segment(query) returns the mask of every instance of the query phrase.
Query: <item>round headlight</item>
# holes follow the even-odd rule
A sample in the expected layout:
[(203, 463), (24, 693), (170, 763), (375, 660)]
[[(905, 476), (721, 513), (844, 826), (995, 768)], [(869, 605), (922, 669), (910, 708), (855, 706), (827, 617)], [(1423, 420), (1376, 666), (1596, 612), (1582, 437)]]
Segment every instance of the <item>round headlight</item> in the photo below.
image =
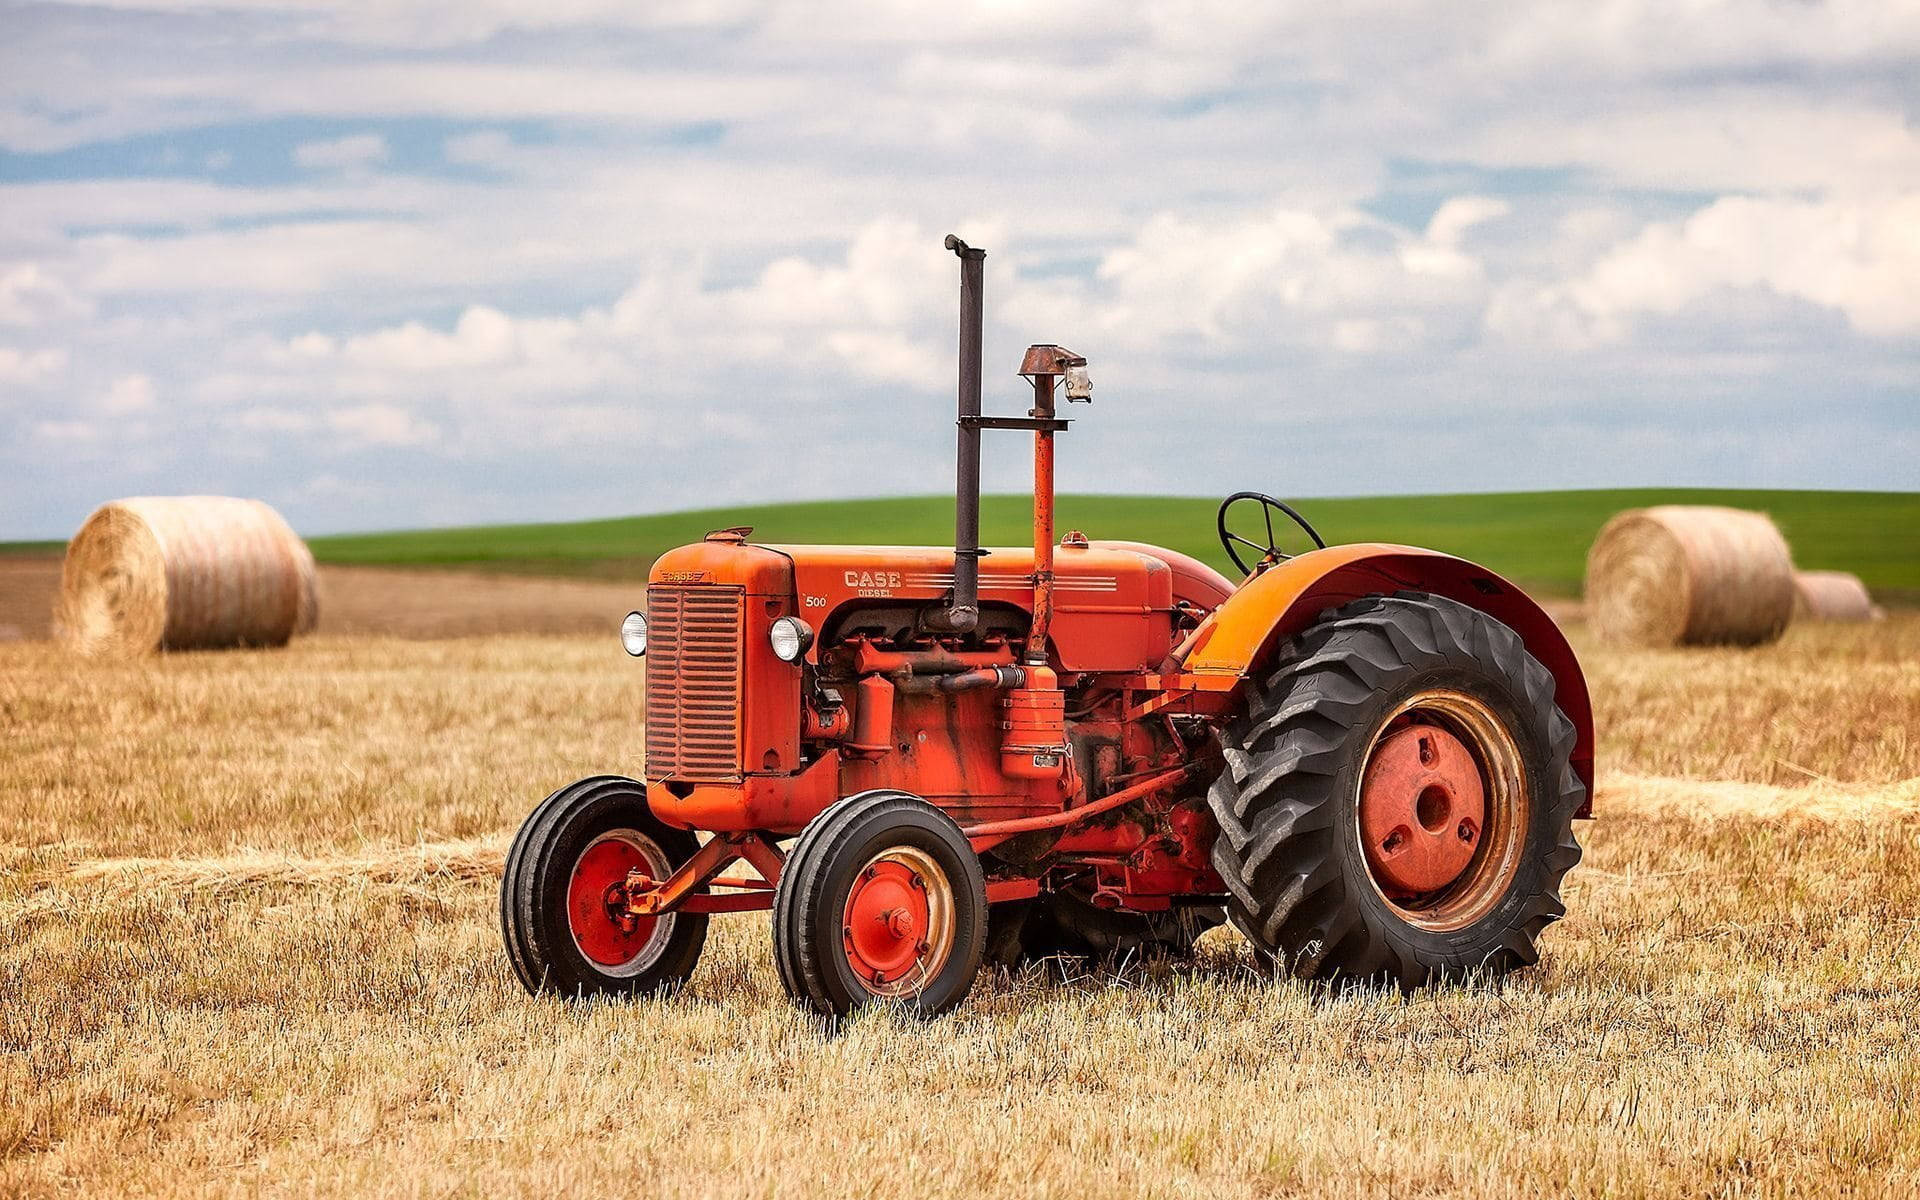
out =
[(796, 662), (813, 643), (814, 633), (806, 623), (797, 617), (787, 616), (775, 620), (770, 629), (770, 644), (775, 656), (786, 662)]
[(644, 614), (636, 611), (628, 614), (621, 626), (621, 642), (627, 653), (636, 657), (644, 655), (647, 642), (647, 622)]

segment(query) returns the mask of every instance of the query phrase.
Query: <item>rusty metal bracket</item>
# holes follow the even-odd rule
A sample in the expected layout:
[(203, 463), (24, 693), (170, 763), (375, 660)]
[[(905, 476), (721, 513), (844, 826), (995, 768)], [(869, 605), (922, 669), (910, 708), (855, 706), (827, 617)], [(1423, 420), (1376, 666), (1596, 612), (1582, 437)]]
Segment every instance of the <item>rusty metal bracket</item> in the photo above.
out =
[(1012, 837), (1029, 832), (1072, 826), (1150, 795), (1170, 789), (1201, 768), (1200, 763), (1191, 763), (1153, 775), (1142, 781), (1076, 808), (1042, 816), (1004, 820), (967, 826), (962, 831), (977, 852), (982, 852)]
[(770, 910), (773, 903), (773, 893), (767, 890), (715, 894), (697, 893), (685, 898), (678, 911), (694, 913), (718, 914)]
[(777, 884), (784, 866), (785, 856), (773, 842), (760, 832), (751, 832), (734, 836), (738, 841), (741, 856), (761, 874), (769, 887)]
[(1033, 898), (1039, 895), (1041, 888), (1039, 879), (989, 880), (986, 885), (986, 897), (989, 904), (1007, 901)]
[[(785, 857), (762, 832), (752, 831), (715, 835), (667, 879), (655, 881), (641, 868), (628, 873), (625, 910), (630, 916), (658, 916), (680, 910), (710, 912), (742, 911), (771, 905), (770, 889), (777, 882)], [(743, 858), (765, 877), (765, 882), (719, 878), (722, 870)], [(702, 895), (696, 890), (713, 884), (749, 889), (746, 895)]]
[(1070, 426), (1070, 419), (1047, 417), (1016, 417), (963, 415), (957, 419), (960, 427), (968, 429), (1010, 430), (1065, 432)]
[(1125, 710), (1123, 720), (1130, 722), (1139, 721), (1155, 713), (1189, 701), (1192, 697), (1186, 693), (1175, 691), (1167, 691), (1151, 695), (1147, 700), (1131, 706)]

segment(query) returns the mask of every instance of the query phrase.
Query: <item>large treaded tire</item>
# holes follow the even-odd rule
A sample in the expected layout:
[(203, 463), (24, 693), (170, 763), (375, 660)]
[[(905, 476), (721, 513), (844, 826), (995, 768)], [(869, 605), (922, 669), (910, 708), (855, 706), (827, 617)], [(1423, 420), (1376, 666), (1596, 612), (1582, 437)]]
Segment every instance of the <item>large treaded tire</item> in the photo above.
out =
[[(1587, 791), (1570, 764), (1576, 730), (1555, 702), (1555, 680), (1509, 627), (1466, 605), (1420, 592), (1363, 598), (1327, 614), (1288, 642), (1266, 680), (1249, 685), (1244, 712), (1221, 731), (1226, 766), (1209, 791), (1209, 803), (1219, 825), (1212, 861), (1231, 894), (1230, 916), (1263, 956), (1300, 977), (1395, 983), (1408, 989), (1477, 972), (1494, 976), (1537, 961), (1539, 935), (1564, 913), (1559, 883), (1581, 856), (1571, 822)], [(1374, 883), (1358, 833), (1357, 806), (1368, 755), (1398, 703), (1436, 687), (1476, 696), (1507, 727), (1524, 765), (1526, 821), (1519, 859), (1487, 913), (1462, 928), (1440, 931), (1411, 924)]]
[(610, 970), (584, 955), (569, 925), (568, 892), (576, 864), (595, 839), (617, 831), (631, 831), (659, 846), (671, 868), (686, 863), (699, 848), (694, 834), (662, 823), (647, 805), (644, 783), (625, 777), (607, 775), (584, 778), (551, 794), (526, 818), (507, 855), (500, 896), (501, 928), (504, 946), (516, 977), (531, 994), (554, 993), (566, 996), (647, 994), (677, 986), (690, 976), (705, 945), (707, 915), (682, 911), (656, 919), (670, 926), (652, 960), (630, 973)]
[(947, 879), (952, 905), (952, 941), (943, 963), (914, 991), (896, 1000), (923, 1018), (941, 1015), (961, 1003), (971, 990), (984, 956), (988, 916), (984, 873), (978, 856), (952, 818), (927, 802), (902, 791), (876, 790), (848, 797), (827, 808), (807, 824), (785, 860), (775, 892), (772, 929), (776, 973), (789, 997), (816, 1013), (841, 1018), (880, 999), (855, 972), (843, 941), (848, 899), (862, 870), (876, 855), (901, 847), (927, 856)]

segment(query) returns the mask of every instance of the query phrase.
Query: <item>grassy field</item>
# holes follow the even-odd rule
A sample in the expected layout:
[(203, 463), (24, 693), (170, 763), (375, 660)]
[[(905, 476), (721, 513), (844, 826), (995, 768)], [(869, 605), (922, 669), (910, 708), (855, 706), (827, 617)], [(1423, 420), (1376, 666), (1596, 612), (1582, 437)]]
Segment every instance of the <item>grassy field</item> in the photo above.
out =
[[(372, 634), (426, 639), (501, 633), (615, 633), (622, 617), (644, 597), (644, 587), (632, 581), (524, 576), (492, 572), (324, 565), (317, 571), (321, 599), (319, 631), (325, 634)], [(60, 584), (62, 562), (51, 557), (0, 556), (0, 641), (53, 637), (53, 612)]]
[[(1878, 592), (1920, 601), (1920, 493), (1652, 489), (1313, 500), (1297, 504), (1329, 541), (1379, 540), (1429, 546), (1469, 557), (1547, 594), (1577, 596), (1588, 546), (1605, 519), (1622, 509), (1657, 503), (1724, 504), (1770, 512), (1786, 532), (1801, 567), (1853, 570)], [(321, 561), (384, 565), (448, 565), (546, 573), (642, 576), (656, 555), (725, 525), (751, 524), (762, 541), (945, 544), (952, 539), (952, 500), (947, 496), (727, 508), (566, 524), (482, 527), (314, 538), (310, 544)], [(1225, 566), (1213, 528), (1218, 499), (1065, 495), (1059, 502), (1059, 528), (1081, 528), (1091, 536), (1140, 540), (1179, 549)], [(992, 495), (983, 501), (983, 539), (989, 544), (1024, 544), (1030, 536), (1030, 498)]]
[(0, 1166), (0, 1195), (277, 1193), (415, 1196), (485, 1194), (1060, 1196), (1913, 1195), (1920, 1184), (1920, 616), (1870, 626), (1797, 628), (1763, 651), (1607, 652), (1575, 635), (1592, 676), (1601, 730), (1599, 813), (1540, 966), (1498, 987), (1343, 997), (1260, 977), (1234, 934), (1212, 933), (1198, 963), (993, 977), (952, 1017), (924, 1028), (881, 1010), (831, 1036), (782, 1000), (759, 916), (721, 918), (687, 993), (668, 1000), (582, 1006), (528, 999), (511, 980), (498, 947), (493, 887), (510, 831), (542, 793), (588, 770), (637, 770), (643, 672), (601, 638), (500, 636), (441, 643), (319, 636), (281, 652), (188, 654), (133, 664), (76, 664), (45, 644), (0, 645), (0, 796)]
[[(1429, 546), (1480, 561), (1544, 595), (1578, 596), (1588, 546), (1603, 522), (1621, 509), (1661, 503), (1721, 504), (1769, 512), (1787, 534), (1800, 567), (1848, 570), (1860, 575), (1883, 601), (1920, 603), (1920, 493), (1675, 489), (1606, 490), (1302, 500), (1296, 503), (1329, 542), (1375, 540)], [(516, 573), (642, 579), (656, 555), (726, 525), (752, 525), (760, 541), (946, 545), (953, 536), (950, 495), (731, 507), (571, 523), (471, 527), (313, 537), (309, 542), (320, 561), (337, 564), (410, 567), (439, 566)], [(1214, 530), (1217, 498), (1076, 495), (1059, 498), (1058, 528), (1166, 545), (1226, 568)], [(983, 540), (988, 544), (1025, 544), (1030, 536), (1030, 497), (1015, 495), (983, 498)], [(0, 542), (0, 556), (58, 554), (60, 542)], [(1305, 548), (1304, 537), (1294, 530), (1290, 546)]]

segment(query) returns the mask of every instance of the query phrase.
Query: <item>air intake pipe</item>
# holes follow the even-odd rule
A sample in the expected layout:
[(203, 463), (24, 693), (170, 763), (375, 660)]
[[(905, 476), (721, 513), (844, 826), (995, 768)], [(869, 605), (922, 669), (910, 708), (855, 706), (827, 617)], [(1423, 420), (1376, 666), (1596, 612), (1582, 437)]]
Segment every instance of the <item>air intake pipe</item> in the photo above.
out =
[(983, 250), (971, 247), (951, 233), (943, 244), (960, 259), (960, 305), (957, 410), (956, 523), (953, 595), (946, 608), (929, 613), (927, 624), (938, 632), (970, 633), (979, 623), (978, 581), (980, 490), (980, 432), (983, 322)]

